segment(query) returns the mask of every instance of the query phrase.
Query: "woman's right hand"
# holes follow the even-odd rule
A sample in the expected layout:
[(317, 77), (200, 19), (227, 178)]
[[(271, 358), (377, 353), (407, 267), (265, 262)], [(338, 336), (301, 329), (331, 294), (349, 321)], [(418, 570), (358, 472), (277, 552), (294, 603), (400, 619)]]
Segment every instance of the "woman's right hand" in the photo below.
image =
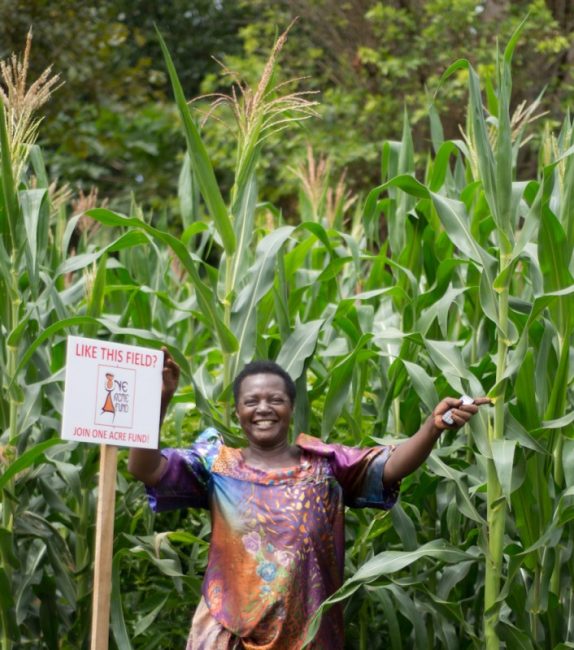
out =
[(177, 388), (180, 375), (180, 368), (171, 355), (166, 347), (161, 347), (164, 354), (162, 377), (161, 409), (162, 419), (173, 396)]
[[(148, 486), (155, 486), (162, 476), (167, 460), (158, 449), (136, 448), (130, 448), (128, 460), (128, 471), (136, 478), (142, 481)], [(180, 374), (180, 369), (165, 346), (161, 348), (164, 353), (162, 376), (160, 426), (163, 421), (169, 404), (177, 388)]]

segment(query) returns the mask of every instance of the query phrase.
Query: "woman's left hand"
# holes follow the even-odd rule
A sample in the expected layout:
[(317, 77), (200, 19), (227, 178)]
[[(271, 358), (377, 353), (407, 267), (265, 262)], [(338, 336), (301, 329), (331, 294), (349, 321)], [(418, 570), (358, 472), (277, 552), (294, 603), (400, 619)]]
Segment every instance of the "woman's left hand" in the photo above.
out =
[(470, 419), (474, 415), (478, 412), (478, 406), (485, 404), (491, 404), (492, 402), (489, 398), (485, 397), (474, 398), (471, 404), (463, 397), (459, 398), (447, 397), (440, 402), (435, 408), (432, 413), (433, 423), (436, 428), (440, 430), (448, 429), (453, 430), (464, 426)]

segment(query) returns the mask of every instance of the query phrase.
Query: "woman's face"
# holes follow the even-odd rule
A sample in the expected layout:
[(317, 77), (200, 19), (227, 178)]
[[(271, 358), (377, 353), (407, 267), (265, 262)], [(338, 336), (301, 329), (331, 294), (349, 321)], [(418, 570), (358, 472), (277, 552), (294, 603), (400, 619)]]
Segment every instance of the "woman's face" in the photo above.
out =
[(249, 375), (241, 382), (236, 410), (240, 425), (244, 431), (250, 446), (262, 449), (274, 449), (283, 445), (287, 442), (288, 434), (293, 408), (282, 378), (278, 375), (265, 373), (261, 374)]

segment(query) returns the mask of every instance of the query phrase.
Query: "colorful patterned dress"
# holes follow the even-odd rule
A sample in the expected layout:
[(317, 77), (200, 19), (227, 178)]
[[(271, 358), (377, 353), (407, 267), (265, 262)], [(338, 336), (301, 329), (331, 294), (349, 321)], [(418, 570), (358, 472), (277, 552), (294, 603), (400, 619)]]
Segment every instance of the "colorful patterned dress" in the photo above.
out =
[[(398, 489), (384, 491), (382, 483), (383, 469), (393, 447), (385, 446), (361, 449), (326, 443), (301, 433), (295, 441), (301, 452), (300, 464), (291, 468), (267, 471), (249, 466), (244, 462), (241, 450), (225, 446), (219, 432), (208, 428), (189, 449), (162, 449), (168, 460), (165, 472), (157, 486), (148, 489), (150, 504), (157, 512), (186, 506), (211, 510), (212, 534), (207, 568), (203, 584), (202, 619), (193, 625), (205, 625), (206, 614), (229, 633), (230, 644), (217, 647), (268, 650), (296, 650), (302, 646), (310, 620), (320, 604), (342, 584), (344, 557), (344, 505), (390, 509), (396, 500)], [(343, 631), (342, 607), (334, 606), (324, 615), (320, 629), (311, 648), (326, 650), (343, 650)], [(213, 650), (214, 645), (195, 640), (193, 650)], [(196, 630), (196, 639), (202, 639), (201, 630)]]

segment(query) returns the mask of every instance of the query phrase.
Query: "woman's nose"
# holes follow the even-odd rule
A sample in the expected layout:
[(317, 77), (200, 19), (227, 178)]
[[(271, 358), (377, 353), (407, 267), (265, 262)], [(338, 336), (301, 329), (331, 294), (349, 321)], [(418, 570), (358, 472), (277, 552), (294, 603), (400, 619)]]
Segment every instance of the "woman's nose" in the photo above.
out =
[(263, 400), (258, 403), (256, 408), (257, 412), (267, 412), (271, 409), (270, 408), (269, 404), (265, 401)]

